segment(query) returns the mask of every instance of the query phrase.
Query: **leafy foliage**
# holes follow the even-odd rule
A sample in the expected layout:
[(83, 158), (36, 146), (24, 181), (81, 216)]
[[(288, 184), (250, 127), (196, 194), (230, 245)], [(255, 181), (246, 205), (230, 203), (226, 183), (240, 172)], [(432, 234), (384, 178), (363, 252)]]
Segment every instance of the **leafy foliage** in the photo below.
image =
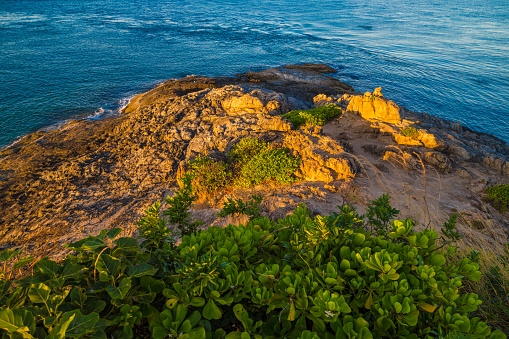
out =
[(486, 196), (484, 198), (488, 201), (498, 210), (504, 213), (509, 209), (509, 185), (505, 184), (496, 185), (485, 189)]
[(225, 217), (229, 215), (238, 215), (243, 214), (249, 216), (250, 220), (260, 217), (260, 204), (264, 197), (260, 195), (254, 195), (251, 200), (245, 202), (241, 199), (234, 200), (230, 198), (224, 204), (222, 209), (218, 215), (220, 217)]
[(234, 185), (240, 187), (250, 187), (270, 180), (274, 180), (278, 183), (290, 183), (296, 180), (292, 175), (300, 165), (300, 159), (290, 155), (287, 149), (273, 147), (269, 144), (257, 139), (245, 138), (235, 145), (230, 153), (237, 174), (234, 180)]
[(216, 161), (208, 157), (199, 157), (189, 163), (189, 172), (192, 178), (191, 184), (195, 192), (204, 192), (211, 193), (222, 187), (226, 186), (230, 180), (231, 172), (227, 164), (221, 161)]
[(368, 224), (373, 228), (373, 232), (378, 235), (387, 235), (390, 227), (390, 223), (393, 218), (399, 214), (399, 210), (393, 208), (390, 204), (390, 197), (387, 193), (375, 200), (370, 202), (367, 210)]
[(291, 121), (295, 128), (299, 128), (301, 126), (317, 125), (322, 126), (328, 121), (336, 117), (342, 113), (342, 109), (334, 104), (329, 104), (329, 105), (318, 107), (308, 110), (294, 110), (287, 113), (282, 116)]
[(194, 195), (191, 183), (193, 179), (193, 175), (186, 173), (181, 179), (181, 189), (177, 191), (174, 197), (169, 197), (164, 200), (169, 206), (162, 214), (167, 217), (170, 225), (176, 225), (182, 235), (194, 233), (202, 223), (202, 222), (198, 220), (193, 222), (190, 217), (189, 209), (194, 201), (196, 200), (196, 196)]
[(241, 187), (250, 187), (270, 180), (274, 180), (278, 183), (288, 184), (293, 182), (297, 179), (291, 175), (296, 171), (300, 164), (300, 159), (299, 159), (288, 154), (288, 150), (284, 149), (269, 149), (269, 150), (256, 155), (245, 163), (240, 164), (240, 170), (239, 175), (235, 181), (234, 185)]
[[(184, 235), (180, 244), (174, 248), (170, 235), (162, 230), (159, 206), (154, 205), (139, 224), (145, 239), (139, 246), (135, 238), (119, 237), (120, 229), (105, 231), (68, 245), (73, 252), (61, 264), (44, 258), (35, 264), (33, 274), (17, 281), (0, 280), (0, 335), (7, 338), (131, 338), (138, 337), (167, 338), (399, 338), (507, 338), (501, 331), (493, 331), (483, 322), (471, 315), (482, 304), (476, 293), (462, 293), (464, 280), (479, 281), (479, 266), (466, 257), (454, 263), (455, 247), (438, 247), (438, 235), (434, 230), (414, 231), (411, 220), (391, 220), (386, 233), (378, 235), (370, 230), (377, 219), (383, 225), (398, 214), (388, 206), (388, 197), (372, 203), (372, 215), (367, 220), (346, 204), (332, 215), (312, 217), (302, 205), (284, 219), (276, 221), (254, 215), (246, 225), (214, 227)], [(173, 200), (173, 206), (186, 206), (190, 196), (187, 176), (178, 204)], [(170, 242), (166, 257), (154, 257), (154, 253), (167, 247), (155, 238), (156, 232)], [(247, 211), (249, 204), (238, 201), (224, 207), (230, 211)], [(186, 212), (167, 216), (171, 220), (185, 220)], [(0, 259), (11, 255), (5, 251), (0, 253)], [(162, 267), (174, 268), (161, 274)], [(451, 222), (447, 229), (454, 230)]]
[(237, 143), (229, 154), (230, 165), (228, 166), (225, 162), (215, 161), (206, 157), (198, 158), (189, 164), (190, 169), (187, 173), (191, 178), (191, 183), (194, 188), (194, 192), (204, 191), (208, 193), (211, 193), (224, 186), (232, 185), (245, 188), (269, 181), (273, 181), (284, 184), (293, 182), (297, 179), (292, 175), (300, 165), (300, 159), (289, 154), (289, 150), (282, 148), (277, 148), (267, 143), (257, 139), (249, 138), (244, 138)]

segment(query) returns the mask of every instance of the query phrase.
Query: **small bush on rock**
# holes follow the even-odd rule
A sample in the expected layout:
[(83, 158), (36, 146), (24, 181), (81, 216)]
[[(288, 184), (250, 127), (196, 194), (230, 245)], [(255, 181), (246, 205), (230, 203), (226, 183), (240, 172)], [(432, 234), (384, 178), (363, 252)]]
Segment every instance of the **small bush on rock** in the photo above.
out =
[(301, 126), (317, 125), (322, 126), (328, 121), (336, 117), (342, 113), (342, 109), (334, 104), (329, 104), (329, 105), (318, 107), (308, 110), (294, 110), (287, 113), (282, 116), (291, 121), (295, 128), (299, 128)]
[(195, 192), (211, 193), (222, 187), (226, 186), (230, 180), (231, 174), (228, 164), (222, 161), (217, 161), (207, 157), (199, 157), (189, 163), (189, 172), (192, 178), (191, 184)]
[(496, 185), (485, 190), (486, 193), (485, 200), (490, 202), (496, 209), (504, 213), (509, 209), (509, 185), (505, 184), (499, 184), (501, 185)]
[(222, 187), (232, 184), (235, 186), (247, 188), (261, 183), (273, 180), (278, 183), (292, 183), (297, 179), (292, 175), (300, 165), (300, 159), (289, 154), (289, 150), (282, 148), (277, 148), (267, 143), (257, 139), (251, 138), (244, 138), (236, 144), (228, 155), (230, 159), (230, 165), (224, 162), (219, 161), (215, 161), (207, 157), (200, 157), (189, 163), (189, 171), (187, 172), (192, 178), (192, 185), (195, 192), (202, 192), (211, 193)]

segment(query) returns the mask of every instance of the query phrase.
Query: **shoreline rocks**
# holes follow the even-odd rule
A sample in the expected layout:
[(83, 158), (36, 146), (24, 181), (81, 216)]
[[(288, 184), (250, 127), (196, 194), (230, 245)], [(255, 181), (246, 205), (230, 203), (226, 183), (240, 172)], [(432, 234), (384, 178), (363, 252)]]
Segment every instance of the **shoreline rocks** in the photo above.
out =
[[(418, 172), (428, 167), (444, 176), (443, 181), (461, 181), (464, 187), (456, 199), (451, 192), (451, 206), (468, 205), (463, 197), (474, 194), (481, 199), (478, 182), (471, 190), (467, 186), (487, 176), (500, 183), (507, 183), (509, 176), (509, 146), (500, 139), (459, 126), (452, 122), (423, 113), (411, 112), (384, 97), (379, 89), (362, 95), (349, 86), (327, 75), (335, 70), (325, 65), (304, 64), (282, 67), (230, 77), (211, 78), (194, 76), (168, 81), (148, 92), (137, 95), (119, 116), (112, 116), (99, 121), (74, 121), (57, 130), (29, 135), (16, 144), (0, 151), (0, 248), (24, 248), (26, 252), (41, 256), (49, 254), (58, 259), (63, 257), (61, 245), (107, 228), (122, 227), (126, 236), (136, 233), (136, 222), (147, 207), (156, 201), (160, 201), (177, 187), (176, 178), (185, 168), (186, 162), (199, 156), (224, 157), (235, 143), (245, 137), (261, 138), (288, 148), (303, 161), (296, 175), (303, 181), (287, 187), (276, 187), (270, 184), (252, 189), (219, 192), (214, 202), (200, 209), (200, 213), (217, 224), (222, 223), (213, 215), (227, 196), (245, 197), (258, 193), (264, 194), (271, 203), (265, 203), (265, 213), (273, 217), (283, 216), (300, 202), (316, 210), (327, 213), (343, 202), (351, 200), (350, 190), (358, 192), (373, 184), (365, 181), (380, 175), (397, 178), (407, 171), (418, 180)], [(293, 109), (306, 109), (335, 102), (344, 113), (323, 127), (306, 127), (296, 130), (282, 115)], [(506, 217), (488, 208), (489, 216), (506, 224)], [(368, 200), (357, 198), (357, 203), (362, 206)], [(414, 135), (407, 133), (410, 128), (416, 131)]]

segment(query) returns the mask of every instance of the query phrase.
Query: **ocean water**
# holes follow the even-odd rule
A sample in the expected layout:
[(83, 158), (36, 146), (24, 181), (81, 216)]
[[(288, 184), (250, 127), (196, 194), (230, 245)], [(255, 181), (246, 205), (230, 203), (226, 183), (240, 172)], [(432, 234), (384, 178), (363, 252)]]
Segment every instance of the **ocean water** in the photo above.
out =
[(363, 92), (382, 85), (384, 95), (409, 108), (457, 121), (474, 129), (491, 133), (509, 142), (509, 0), (455, 0), (451, 1), (425, 0), (310, 0), (306, 1), (272, 0), (206, 0), (202, 1), (168, 0), (79, 0), (0, 0), (0, 146), (9, 145), (22, 135), (76, 118), (99, 118), (105, 114), (114, 113), (133, 95), (147, 90), (167, 79), (193, 74), (213, 76), (228, 75), (286, 64), (311, 62), (328, 63), (340, 72), (335, 76)]

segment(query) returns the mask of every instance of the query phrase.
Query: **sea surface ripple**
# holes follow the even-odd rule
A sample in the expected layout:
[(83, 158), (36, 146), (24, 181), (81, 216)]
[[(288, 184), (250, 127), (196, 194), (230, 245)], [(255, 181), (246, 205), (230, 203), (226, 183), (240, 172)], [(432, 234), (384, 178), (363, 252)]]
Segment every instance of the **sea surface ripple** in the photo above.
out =
[(421, 111), (460, 122), (466, 126), (495, 135), (509, 142), (509, 2), (505, 0), (458, 0), (454, 1), (422, 0), (291, 1), (287, 0), (225, 0), (221, 1), (151, 0), (84, 0), (0, 0), (0, 146), (6, 146), (25, 134), (75, 118), (98, 118), (105, 114), (114, 113), (124, 104), (126, 99), (167, 79), (193, 74), (213, 76), (228, 75), (285, 64), (312, 62), (326, 63), (338, 69), (337, 78), (364, 92), (382, 85), (384, 95), (412, 110)]

